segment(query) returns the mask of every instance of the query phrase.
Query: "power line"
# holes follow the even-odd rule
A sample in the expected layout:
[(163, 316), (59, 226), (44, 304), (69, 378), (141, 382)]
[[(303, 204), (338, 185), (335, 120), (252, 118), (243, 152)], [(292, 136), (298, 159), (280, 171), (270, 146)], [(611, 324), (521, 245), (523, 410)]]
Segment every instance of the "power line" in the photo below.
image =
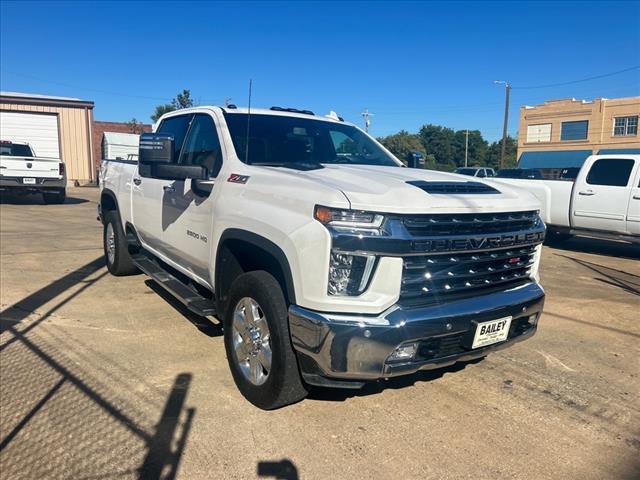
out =
[(640, 65), (637, 65), (621, 70), (604, 74), (571, 81), (552, 84), (534, 86), (516, 87), (518, 86), (511, 87), (514, 89), (528, 89), (549, 88), (553, 87), (569, 85), (579, 83), (612, 76), (627, 72), (638, 69), (640, 69)]

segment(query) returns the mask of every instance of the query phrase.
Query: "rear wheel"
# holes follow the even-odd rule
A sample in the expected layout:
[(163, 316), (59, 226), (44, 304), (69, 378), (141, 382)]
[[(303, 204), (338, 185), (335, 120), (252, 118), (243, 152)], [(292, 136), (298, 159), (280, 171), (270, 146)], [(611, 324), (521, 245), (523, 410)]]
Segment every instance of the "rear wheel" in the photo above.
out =
[(66, 196), (66, 191), (65, 188), (53, 191), (46, 191), (42, 193), (44, 202), (47, 204), (61, 204), (65, 202)]
[(105, 217), (103, 235), (103, 241), (106, 264), (110, 273), (116, 276), (123, 276), (135, 274), (139, 271), (134, 265), (128, 250), (127, 242), (118, 213), (114, 210), (105, 212)]
[(287, 306), (279, 283), (272, 275), (264, 271), (256, 271), (241, 275), (232, 284), (229, 294), (229, 306), (226, 310), (224, 320), (224, 336), (226, 352), (230, 368), (235, 382), (242, 395), (253, 404), (265, 410), (275, 409), (298, 401), (304, 398), (308, 392), (301, 378), (295, 353), (291, 344), (289, 331)]

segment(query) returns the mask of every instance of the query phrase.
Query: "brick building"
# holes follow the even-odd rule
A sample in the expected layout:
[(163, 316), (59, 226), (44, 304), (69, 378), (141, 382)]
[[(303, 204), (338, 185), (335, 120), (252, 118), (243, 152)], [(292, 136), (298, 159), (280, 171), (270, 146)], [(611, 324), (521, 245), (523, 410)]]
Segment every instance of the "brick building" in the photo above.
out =
[[(105, 132), (122, 133), (140, 133), (139, 131), (133, 132), (130, 124), (123, 122), (111, 122), (94, 120), (92, 128), (92, 140), (93, 156), (96, 166), (98, 166), (104, 157), (103, 152), (103, 138)], [(150, 132), (152, 129), (152, 125), (148, 124), (141, 125), (143, 132)]]
[(596, 154), (640, 153), (640, 137), (638, 133), (638, 122), (640, 115), (640, 97), (586, 100), (567, 99), (547, 101), (540, 105), (521, 107), (518, 146), (518, 159), (520, 168), (549, 168), (580, 167), (588, 155)]

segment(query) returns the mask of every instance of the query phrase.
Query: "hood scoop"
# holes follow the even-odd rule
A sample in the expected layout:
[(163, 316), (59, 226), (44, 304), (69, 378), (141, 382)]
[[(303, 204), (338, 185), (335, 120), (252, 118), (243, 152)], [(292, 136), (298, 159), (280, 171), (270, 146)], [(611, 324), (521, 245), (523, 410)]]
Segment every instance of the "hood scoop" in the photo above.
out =
[(417, 181), (407, 181), (406, 183), (416, 187), (430, 194), (498, 194), (501, 192), (490, 186), (480, 182), (462, 181), (457, 182), (451, 181)]

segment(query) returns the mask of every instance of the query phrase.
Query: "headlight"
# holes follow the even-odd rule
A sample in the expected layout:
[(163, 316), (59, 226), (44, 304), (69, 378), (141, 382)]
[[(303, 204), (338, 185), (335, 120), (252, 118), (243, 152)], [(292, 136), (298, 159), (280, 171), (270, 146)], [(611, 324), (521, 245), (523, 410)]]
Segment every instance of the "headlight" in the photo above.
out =
[(321, 206), (315, 206), (314, 218), (325, 225), (335, 227), (340, 227), (354, 229), (379, 229), (383, 222), (384, 216), (379, 214), (370, 212), (353, 210), (337, 209)]
[(359, 295), (365, 290), (372, 273), (375, 262), (375, 256), (367, 256), (347, 254), (332, 250), (330, 258), (328, 285), (328, 295)]

